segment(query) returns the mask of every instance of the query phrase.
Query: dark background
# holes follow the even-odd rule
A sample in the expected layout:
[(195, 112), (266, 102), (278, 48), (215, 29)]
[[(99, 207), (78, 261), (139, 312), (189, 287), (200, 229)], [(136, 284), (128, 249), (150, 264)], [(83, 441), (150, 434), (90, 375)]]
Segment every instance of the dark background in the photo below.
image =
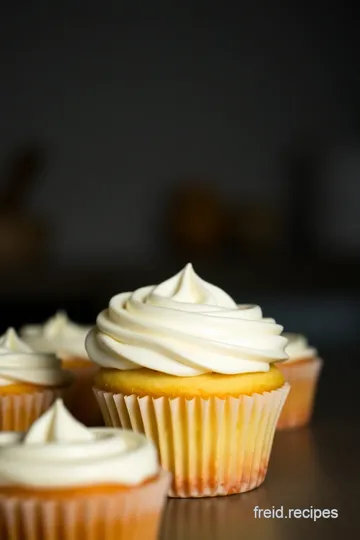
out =
[[(160, 281), (176, 272), (190, 259), (201, 276), (220, 285), (241, 302), (259, 303), (267, 316), (274, 316), (287, 330), (305, 332), (319, 348), (357, 344), (360, 319), (359, 296), (360, 215), (359, 211), (360, 138), (358, 45), (355, 10), (345, 5), (323, 9), (313, 3), (310, 10), (296, 2), (283, 7), (256, 2), (235, 10), (213, 4), (157, 10), (155, 6), (123, 7), (115, 3), (67, 2), (51, 6), (44, 2), (15, 2), (5, 8), (0, 20), (1, 88), (0, 156), (3, 200), (0, 224), (0, 270), (1, 328), (46, 319), (56, 308), (65, 308), (78, 322), (91, 322), (113, 293)], [(12, 160), (19, 164), (23, 151), (30, 156), (17, 178)]]

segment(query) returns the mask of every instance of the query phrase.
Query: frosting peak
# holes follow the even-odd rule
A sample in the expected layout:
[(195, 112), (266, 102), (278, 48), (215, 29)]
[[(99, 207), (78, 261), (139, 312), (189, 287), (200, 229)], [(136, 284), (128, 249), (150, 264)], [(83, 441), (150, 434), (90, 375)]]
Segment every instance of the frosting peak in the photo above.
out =
[(63, 332), (70, 323), (69, 319), (67, 315), (64, 311), (58, 311), (55, 315), (48, 320), (44, 325), (44, 334), (50, 338), (59, 334)]
[(21, 340), (13, 328), (9, 328), (4, 335), (0, 337), (0, 386), (7, 386), (19, 383), (28, 383), (43, 386), (54, 386), (61, 385), (70, 381), (70, 374), (62, 369), (60, 360), (53, 354), (48, 354), (35, 352), (28, 344)]
[(76, 442), (86, 441), (94, 439), (94, 435), (82, 424), (75, 419), (66, 409), (61, 399), (57, 399), (51, 408), (46, 412), (38, 420), (34, 422), (24, 438), (24, 444), (34, 444), (56, 442), (56, 443), (69, 441)]
[(259, 305), (239, 305), (223, 290), (201, 279), (189, 263), (182, 271), (159, 285), (144, 287), (132, 292), (122, 293), (111, 298), (108, 308), (99, 314), (96, 327), (91, 330), (86, 340), (86, 347), (90, 358), (101, 366), (126, 370), (144, 367), (177, 376), (194, 376), (208, 372), (228, 374), (262, 371), (268, 371), (270, 363), (287, 359), (284, 351), (287, 341), (281, 334), (283, 328), (272, 319), (264, 319)]
[(62, 401), (58, 399), (47, 412), (37, 420), (26, 434), (0, 432), (0, 485), (22, 485), (32, 487), (71, 487), (102, 484), (136, 485), (158, 474), (159, 468), (157, 452), (153, 443), (140, 434), (131, 431), (113, 428), (88, 428), (76, 421), (66, 409)]
[(219, 288), (201, 279), (195, 272), (191, 263), (188, 263), (182, 271), (159, 285), (154, 287), (152, 293), (147, 299), (148, 302), (157, 305), (157, 297), (168, 298), (175, 302), (190, 304), (197, 304), (227, 307), (232, 308), (236, 308), (236, 304), (230, 296)]
[(87, 354), (85, 348), (85, 338), (91, 327), (79, 325), (71, 321), (64, 311), (59, 311), (42, 325), (28, 325), (22, 328), (20, 332), (22, 338), (36, 350), (40, 352), (49, 352), (57, 354), (63, 359), (76, 356), (87, 359)]
[(33, 352), (31, 348), (23, 341), (19, 338), (14, 328), (10, 327), (5, 333), (4, 335), (0, 337), (0, 354), (17, 353), (29, 353)]

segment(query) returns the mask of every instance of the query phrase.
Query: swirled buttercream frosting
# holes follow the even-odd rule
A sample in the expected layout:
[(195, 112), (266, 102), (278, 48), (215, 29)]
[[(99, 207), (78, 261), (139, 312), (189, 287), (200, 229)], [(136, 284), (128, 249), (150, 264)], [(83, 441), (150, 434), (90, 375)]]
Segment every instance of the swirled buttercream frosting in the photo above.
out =
[(288, 339), (288, 343), (285, 350), (289, 357), (286, 363), (296, 362), (302, 359), (307, 359), (312, 358), (317, 356), (317, 350), (309, 345), (308, 341), (306, 337), (300, 334), (292, 333), (284, 333), (284, 336)]
[(59, 398), (50, 409), (34, 423), (27, 433), (0, 433), (0, 486), (16, 486), (52, 488), (70, 487), (105, 484), (120, 484), (126, 486), (137, 485), (155, 476), (159, 471), (157, 452), (153, 443), (140, 434), (131, 431), (114, 428), (87, 428), (72, 417)]
[(108, 307), (98, 315), (96, 325), (89, 333), (86, 340), (86, 348), (90, 358), (102, 367), (124, 370), (147, 368), (176, 376), (188, 377), (210, 372), (225, 374), (237, 374), (249, 372), (267, 372), (271, 363), (288, 359), (284, 351), (287, 341), (281, 334), (283, 328), (272, 319), (264, 318), (260, 307), (255, 305), (239, 305), (222, 289), (203, 280), (195, 272), (190, 263), (182, 271), (159, 285), (143, 287), (131, 292), (122, 293), (111, 298)]
[(0, 337), (0, 386), (7, 386), (22, 383), (27, 383), (42, 386), (59, 386), (67, 383), (71, 381), (71, 375), (66, 371), (62, 369), (60, 360), (53, 354), (35, 352), (29, 345), (20, 339), (13, 328), (9, 328), (5, 334)]
[(23, 327), (20, 331), (21, 338), (32, 346), (36, 350), (42, 352), (49, 352), (58, 354), (63, 359), (70, 357), (80, 357), (86, 359), (87, 355), (85, 347), (85, 338), (91, 327), (79, 325), (71, 321), (65, 312), (59, 310), (55, 315), (42, 325), (28, 325)]

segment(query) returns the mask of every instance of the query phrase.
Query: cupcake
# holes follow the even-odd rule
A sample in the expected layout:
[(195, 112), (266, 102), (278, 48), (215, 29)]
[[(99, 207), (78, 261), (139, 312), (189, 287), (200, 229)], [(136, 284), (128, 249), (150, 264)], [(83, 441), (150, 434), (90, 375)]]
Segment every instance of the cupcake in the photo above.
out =
[(259, 306), (237, 305), (229, 295), (219, 288), (202, 280), (189, 263), (180, 273), (160, 285), (145, 287), (130, 293), (119, 294), (111, 299), (108, 308), (99, 314), (96, 325), (87, 336), (86, 347), (90, 358), (102, 367), (95, 376), (94, 391), (107, 425), (120, 426), (145, 434), (157, 444), (163, 468), (172, 472), (173, 480), (169, 495), (175, 497), (201, 497), (233, 494), (251, 490), (262, 483), (266, 475), (274, 433), (279, 414), (289, 389), (281, 373), (272, 363), (286, 359), (285, 348), (287, 340), (281, 336), (282, 328), (272, 319), (264, 319)]
[(90, 327), (82, 326), (71, 322), (65, 312), (58, 312), (43, 325), (30, 325), (23, 327), (20, 331), (21, 337), (37, 351), (55, 353), (62, 361), (63, 367), (72, 372), (75, 378), (73, 386), (66, 402), (72, 413), (78, 420), (90, 426), (100, 425), (102, 418), (92, 391), (93, 377), (98, 367), (89, 360), (85, 347), (85, 339)]
[(13, 328), (9, 328), (5, 334), (0, 338), (0, 431), (22, 431), (27, 429), (43, 412), (47, 410), (57, 397), (64, 394), (72, 382), (72, 377), (70, 373), (63, 370), (60, 362), (54, 354), (39, 353), (34, 351), (31, 347), (20, 339)]
[(97, 539), (156, 540), (159, 528), (161, 514), (169, 482), (169, 474), (160, 470), (156, 450), (152, 443), (134, 432), (110, 428), (87, 428), (72, 417), (61, 400), (57, 400), (52, 407), (25, 433), (0, 433), (0, 539), (5, 540), (25, 539), (32, 540), (90, 540)]
[(307, 338), (299, 334), (287, 333), (284, 334), (288, 341), (286, 349), (289, 359), (278, 366), (285, 378), (291, 384), (291, 390), (288, 398), (280, 416), (277, 428), (284, 429), (301, 427), (306, 425), (310, 422), (313, 411), (317, 386), (323, 362), (318, 356), (317, 350), (309, 345)]

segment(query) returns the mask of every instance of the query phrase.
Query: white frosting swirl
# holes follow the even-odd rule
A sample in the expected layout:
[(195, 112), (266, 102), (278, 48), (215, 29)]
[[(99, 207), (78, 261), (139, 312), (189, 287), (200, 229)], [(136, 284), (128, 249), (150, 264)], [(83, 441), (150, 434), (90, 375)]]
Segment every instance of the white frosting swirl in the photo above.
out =
[(15, 485), (19, 486), (52, 488), (57, 487), (77, 487), (104, 484), (136, 485), (158, 474), (159, 468), (157, 452), (153, 443), (140, 434), (131, 431), (113, 428), (87, 428), (72, 417), (59, 398), (45, 414), (36, 421), (25, 435), (20, 433), (0, 433), (0, 485), (8, 486)]
[(36, 352), (27, 344), (20, 339), (13, 328), (9, 328), (5, 334), (0, 337), (0, 386), (7, 386), (19, 383), (28, 383), (43, 386), (59, 386), (71, 381), (71, 375), (62, 369), (60, 360), (53, 354), (40, 353)]
[(283, 335), (288, 339), (288, 343), (285, 350), (289, 357), (286, 363), (296, 362), (297, 360), (312, 358), (317, 356), (317, 350), (309, 345), (306, 337), (300, 334), (292, 333), (284, 333)]
[(21, 337), (37, 351), (55, 353), (64, 360), (69, 357), (78, 357), (88, 359), (85, 347), (85, 339), (91, 327), (79, 325), (71, 321), (65, 312), (59, 311), (43, 325), (28, 325), (23, 327), (20, 331)]
[(286, 360), (287, 356), (284, 351), (287, 341), (281, 334), (283, 328), (272, 319), (264, 319), (260, 307), (252, 305), (237, 305), (229, 295), (219, 288), (202, 280), (194, 271), (189, 263), (181, 272), (157, 286), (150, 286), (114, 296), (110, 301), (108, 308), (99, 314), (96, 327), (91, 330), (86, 341), (86, 347), (90, 358), (102, 367), (130, 370), (144, 367), (176, 376), (194, 376), (208, 372), (227, 374), (238, 374), (248, 372), (267, 372), (272, 362)]

